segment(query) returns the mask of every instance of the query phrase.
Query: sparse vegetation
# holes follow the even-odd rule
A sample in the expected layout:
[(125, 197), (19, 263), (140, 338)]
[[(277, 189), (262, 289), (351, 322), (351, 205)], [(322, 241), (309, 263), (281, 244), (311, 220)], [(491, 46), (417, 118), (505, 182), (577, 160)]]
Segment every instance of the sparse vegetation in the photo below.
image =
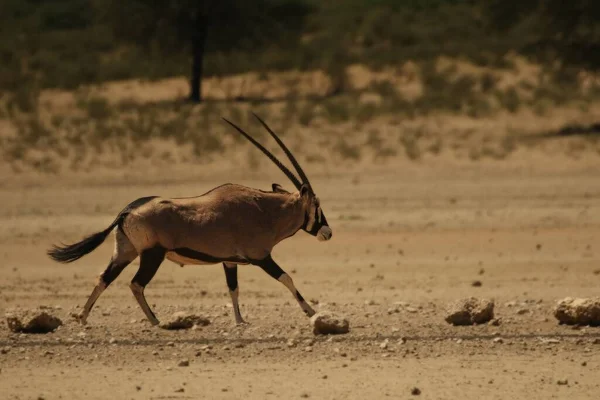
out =
[[(10, 14), (11, 7), (2, 8), (10, 23), (0, 31), (0, 51), (10, 61), (0, 66), (0, 88), (7, 88), (0, 99), (0, 120), (10, 120), (8, 134), (0, 135), (1, 156), (21, 169), (28, 167), (52, 170), (58, 168), (52, 160), (68, 159), (74, 169), (111, 154), (118, 154), (109, 164), (115, 167), (145, 157), (166, 160), (210, 160), (211, 156), (226, 150), (242, 138), (224, 127), (220, 118), (224, 116), (245, 125), (254, 120), (249, 111), (255, 111), (283, 135), (290, 134), (293, 143), (297, 127), (320, 127), (308, 134), (321, 138), (319, 146), (352, 163), (366, 156), (381, 159), (404, 155), (415, 161), (427, 154), (439, 154), (443, 148), (456, 151), (461, 140), (471, 140), (467, 128), (441, 136), (429, 129), (403, 126), (402, 121), (449, 115), (484, 121), (497, 115), (533, 112), (537, 116), (548, 116), (559, 107), (572, 107), (588, 113), (600, 97), (600, 85), (597, 76), (574, 65), (558, 62), (535, 65), (507, 55), (507, 50), (522, 50), (514, 35), (487, 33), (486, 23), (480, 20), (480, 2), (432, 0), (402, 5), (388, 0), (372, 3), (362, 0), (327, 3), (308, 1), (311, 11), (307, 16), (303, 39), (298, 42), (287, 36), (271, 46), (250, 51), (244, 46), (229, 47), (227, 51), (207, 50), (205, 75), (222, 77), (223, 92), (200, 105), (189, 104), (179, 97), (147, 101), (135, 96), (113, 99), (108, 88), (81, 85), (118, 78), (156, 78), (184, 73), (187, 62), (178, 50), (166, 58), (153, 51), (142, 54), (137, 46), (123, 43), (93, 15), (93, 9), (69, 20), (62, 17), (81, 13), (74, 0), (65, 0), (61, 10), (50, 4), (37, 8), (28, 0), (24, 1), (22, 13)], [(513, 152), (516, 140), (500, 134), (488, 143), (469, 143), (472, 158), (501, 158)], [(272, 80), (278, 70), (292, 69), (325, 71), (330, 81), (307, 95), (297, 74), (286, 75), (275, 85)], [(74, 96), (73, 105), (55, 106), (43, 90), (48, 87), (78, 88), (65, 96)], [(342, 136), (322, 132), (323, 126), (348, 125)], [(239, 85), (245, 89), (256, 84), (259, 93), (270, 93), (264, 97), (240, 94)], [(155, 148), (155, 142), (175, 144), (183, 154)], [(354, 78), (348, 66), (357, 62), (365, 77)], [(381, 123), (396, 127), (397, 135), (377, 130)], [(225, 78), (224, 74), (254, 71), (241, 79)], [(324, 162), (322, 157), (304, 154), (309, 162)], [(21, 34), (24, 41), (9, 41), (7, 34)], [(260, 140), (267, 138), (261, 128), (251, 131)], [(42, 33), (37, 46), (32, 47), (35, 29)], [(24, 25), (20, 19), (29, 12), (31, 20)], [(250, 169), (258, 168), (249, 157)]]

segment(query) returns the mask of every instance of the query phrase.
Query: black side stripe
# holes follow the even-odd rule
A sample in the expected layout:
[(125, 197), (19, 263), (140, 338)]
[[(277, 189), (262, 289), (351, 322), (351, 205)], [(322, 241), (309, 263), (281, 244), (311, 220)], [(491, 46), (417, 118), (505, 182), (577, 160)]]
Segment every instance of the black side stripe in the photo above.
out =
[(205, 253), (199, 252), (189, 248), (177, 248), (171, 250), (180, 256), (208, 263), (219, 263), (223, 262), (238, 263), (248, 263), (255, 264), (259, 260), (251, 260), (240, 257), (234, 257), (222, 258), (213, 256)]

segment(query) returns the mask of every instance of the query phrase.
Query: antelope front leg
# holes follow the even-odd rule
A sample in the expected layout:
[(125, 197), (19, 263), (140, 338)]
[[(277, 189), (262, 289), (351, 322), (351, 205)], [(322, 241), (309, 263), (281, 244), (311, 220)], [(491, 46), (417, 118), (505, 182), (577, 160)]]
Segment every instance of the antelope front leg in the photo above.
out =
[(311, 317), (316, 313), (305, 300), (299, 292), (295, 287), (292, 279), (284, 270), (279, 267), (269, 255), (268, 257), (256, 264), (260, 267), (272, 277), (280, 282), (286, 286), (294, 296), (297, 301), (304, 312), (307, 316)]
[(232, 302), (236, 324), (238, 325), (246, 323), (242, 317), (240, 312), (238, 299), (239, 291), (237, 273), (237, 264), (233, 263), (229, 263), (225, 262), (223, 265), (227, 283)]

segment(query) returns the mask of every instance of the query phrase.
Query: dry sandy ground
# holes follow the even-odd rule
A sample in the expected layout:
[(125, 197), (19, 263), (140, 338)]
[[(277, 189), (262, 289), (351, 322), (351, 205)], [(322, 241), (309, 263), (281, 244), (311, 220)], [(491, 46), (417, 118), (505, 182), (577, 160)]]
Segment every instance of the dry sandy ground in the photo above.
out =
[[(241, 310), (250, 325), (235, 327), (221, 266), (183, 267), (165, 262), (145, 293), (160, 318), (182, 309), (207, 316), (213, 324), (197, 330), (174, 332), (150, 327), (126, 286), (138, 267), (133, 263), (99, 300), (85, 328), (67, 316), (83, 304), (113, 251), (110, 240), (89, 256), (69, 266), (52, 263), (44, 254), (52, 242), (71, 241), (105, 227), (127, 202), (145, 195), (183, 196), (199, 194), (222, 182), (217, 174), (210, 180), (168, 183), (167, 175), (138, 182), (70, 185), (56, 177), (30, 184), (0, 185), (0, 313), (16, 308), (49, 307), (67, 323), (55, 333), (44, 335), (11, 335), (3, 321), (0, 328), (0, 399), (98, 399), (273, 398), (360, 399), (369, 398), (486, 399), (597, 399), (600, 392), (600, 328), (574, 328), (558, 325), (551, 312), (556, 300), (568, 296), (598, 296), (600, 292), (600, 168), (573, 163), (563, 168), (551, 157), (535, 161), (535, 168), (478, 163), (462, 168), (431, 167), (419, 162), (410, 169), (316, 178), (313, 182), (335, 233), (332, 240), (324, 244), (301, 232), (279, 245), (273, 253), (307, 299), (320, 302), (314, 307), (344, 313), (351, 321), (351, 334), (333, 337), (314, 337), (306, 319), (286, 289), (253, 266), (240, 267)], [(500, 326), (451, 327), (443, 320), (447, 303), (469, 295), (494, 298)], [(235, 179), (239, 183), (267, 189), (272, 180)], [(410, 392), (414, 386), (422, 391), (418, 398)], [(189, 367), (177, 366), (181, 360), (189, 360)], [(474, 280), (482, 281), (482, 287), (471, 286)]]

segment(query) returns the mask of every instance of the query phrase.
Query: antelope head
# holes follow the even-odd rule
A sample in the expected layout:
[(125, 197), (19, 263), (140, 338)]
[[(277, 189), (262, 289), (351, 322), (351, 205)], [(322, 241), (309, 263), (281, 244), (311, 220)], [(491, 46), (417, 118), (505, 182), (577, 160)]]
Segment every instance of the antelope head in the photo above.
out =
[[(294, 167), (300, 178), (298, 178), (285, 166), (268, 150), (235, 124), (224, 118), (223, 119), (259, 149), (287, 176), (297, 189), (301, 200), (304, 206), (305, 213), (304, 222), (301, 228), (306, 232), (316, 237), (320, 241), (326, 241), (332, 238), (332, 231), (328, 224), (324, 214), (321, 208), (319, 199), (314, 192), (312, 187), (306, 175), (291, 152), (282, 141), (260, 117), (253, 113), (254, 116), (275, 140), (287, 156)], [(273, 184), (273, 191), (278, 192), (286, 192), (279, 184)]]

